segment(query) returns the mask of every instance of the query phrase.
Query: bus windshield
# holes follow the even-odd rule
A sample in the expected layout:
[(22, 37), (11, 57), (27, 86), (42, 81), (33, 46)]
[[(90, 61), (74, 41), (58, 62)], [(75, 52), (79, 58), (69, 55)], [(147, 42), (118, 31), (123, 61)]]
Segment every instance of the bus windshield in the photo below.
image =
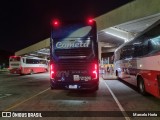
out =
[(9, 61), (12, 62), (10, 61), (16, 62), (20, 61), (20, 57), (10, 57)]
[(64, 24), (66, 25), (62, 25), (53, 29), (52, 34), (52, 38), (79, 38), (86, 37), (92, 35), (92, 26), (86, 25), (87, 24), (77, 23), (71, 23), (73, 24), (69, 23)]
[[(57, 27), (59, 28), (53, 29), (52, 33), (53, 45), (52, 44), (53, 50), (53, 55), (56, 60), (61, 59), (92, 59), (94, 55), (95, 57), (94, 48), (94, 42), (98, 42), (96, 40), (96, 36), (94, 35), (97, 33), (94, 30), (94, 26), (87, 25), (83, 23), (71, 23), (73, 24), (69, 24), (62, 26)], [(95, 34), (92, 33), (94, 33), (95, 32)]]

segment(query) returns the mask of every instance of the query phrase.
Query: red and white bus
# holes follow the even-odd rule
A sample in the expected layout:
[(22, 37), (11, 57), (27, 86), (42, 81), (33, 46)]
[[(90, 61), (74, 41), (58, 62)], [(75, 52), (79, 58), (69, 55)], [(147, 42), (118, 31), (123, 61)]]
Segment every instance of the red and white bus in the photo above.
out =
[(17, 74), (30, 74), (42, 72), (47, 72), (48, 70), (48, 61), (45, 59), (40, 58), (36, 57), (28, 57), (14, 56), (10, 56), (9, 61), (9, 67), (10, 73)]
[(116, 75), (120, 78), (138, 87), (140, 93), (144, 95), (147, 93), (149, 93), (159, 98), (160, 98), (160, 20), (146, 30), (140, 35), (133, 40), (130, 41), (121, 46), (116, 50), (114, 55), (115, 57), (114, 61), (115, 71)]

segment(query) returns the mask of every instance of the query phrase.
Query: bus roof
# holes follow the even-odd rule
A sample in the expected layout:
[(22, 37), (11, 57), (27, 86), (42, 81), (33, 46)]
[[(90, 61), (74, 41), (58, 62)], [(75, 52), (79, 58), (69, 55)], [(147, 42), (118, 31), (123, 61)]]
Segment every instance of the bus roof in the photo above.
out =
[(47, 60), (45, 58), (41, 58), (33, 56), (10, 56), (10, 58), (14, 58), (18, 57), (25, 58), (36, 59)]

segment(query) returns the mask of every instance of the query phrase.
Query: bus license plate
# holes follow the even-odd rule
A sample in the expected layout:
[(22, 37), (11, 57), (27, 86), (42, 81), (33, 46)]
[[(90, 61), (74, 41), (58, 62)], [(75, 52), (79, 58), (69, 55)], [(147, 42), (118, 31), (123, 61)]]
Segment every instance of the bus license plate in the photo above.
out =
[(69, 85), (69, 89), (77, 89), (77, 85)]

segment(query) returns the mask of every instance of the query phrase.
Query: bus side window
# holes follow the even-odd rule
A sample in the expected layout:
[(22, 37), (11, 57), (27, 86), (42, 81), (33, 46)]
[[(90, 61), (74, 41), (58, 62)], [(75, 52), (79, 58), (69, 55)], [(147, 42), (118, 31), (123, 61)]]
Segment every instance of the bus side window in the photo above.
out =
[(148, 45), (144, 44), (142, 45), (138, 45), (134, 46), (134, 57), (138, 57), (148, 54)]
[(120, 59), (128, 59), (133, 57), (134, 49), (131, 45), (128, 45), (124, 47), (121, 51), (120, 55)]
[(154, 49), (153, 48), (151, 41), (149, 39), (148, 44), (148, 52), (150, 52)]
[(123, 58), (123, 50), (121, 48), (119, 55), (120, 53), (120, 60), (124, 59)]
[(49, 62), (45, 61), (45, 64), (48, 65), (48, 63)]
[(142, 56), (143, 52), (142, 51), (142, 46), (140, 45), (135, 45), (134, 48), (134, 57), (137, 57)]

